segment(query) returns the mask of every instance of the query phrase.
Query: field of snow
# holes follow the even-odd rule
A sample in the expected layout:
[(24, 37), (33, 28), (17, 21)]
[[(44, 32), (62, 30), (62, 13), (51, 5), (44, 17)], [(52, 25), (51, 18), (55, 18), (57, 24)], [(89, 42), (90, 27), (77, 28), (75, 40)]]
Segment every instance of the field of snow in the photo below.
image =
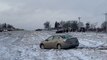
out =
[(4, 32), (0, 33), (0, 60), (107, 60), (107, 34), (103, 33), (95, 33), (89, 32), (85, 33), (73, 32), (67, 33), (73, 36), (77, 37), (80, 43), (79, 47), (76, 50), (75, 48), (73, 49), (63, 50), (65, 49), (60, 50), (54, 49), (40, 49), (39, 46), (40, 42), (47, 38), (48, 37), (55, 34), (54, 32), (44, 31), (39, 32), (29, 31), (16, 31), (12, 32)]

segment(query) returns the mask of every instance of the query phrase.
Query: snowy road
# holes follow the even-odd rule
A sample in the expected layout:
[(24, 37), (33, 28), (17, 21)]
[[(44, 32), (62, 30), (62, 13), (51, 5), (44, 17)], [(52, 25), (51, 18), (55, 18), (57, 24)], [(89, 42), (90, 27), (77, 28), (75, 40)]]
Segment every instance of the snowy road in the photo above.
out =
[[(107, 60), (107, 49), (106, 51), (107, 45), (107, 34), (101, 33), (77, 33), (79, 32), (71, 33), (67, 33), (78, 38), (80, 43), (80, 46), (76, 49), (61, 50), (51, 49), (48, 50), (44, 49), (43, 50), (39, 48), (39, 43), (48, 37), (55, 34), (54, 32), (49, 32), (45, 31), (40, 32), (26, 31), (16, 31), (12, 32), (6, 32), (0, 33), (0, 60)], [(100, 48), (105, 48), (103, 49), (98, 49)]]

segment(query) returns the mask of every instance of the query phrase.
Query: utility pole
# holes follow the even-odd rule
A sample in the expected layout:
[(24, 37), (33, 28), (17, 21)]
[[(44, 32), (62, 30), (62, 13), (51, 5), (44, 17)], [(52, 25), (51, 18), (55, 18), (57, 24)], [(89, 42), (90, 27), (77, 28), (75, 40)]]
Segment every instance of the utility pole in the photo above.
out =
[[(105, 22), (107, 22), (107, 17), (107, 13), (105, 13)], [(107, 31), (107, 23), (106, 24), (106, 33)]]

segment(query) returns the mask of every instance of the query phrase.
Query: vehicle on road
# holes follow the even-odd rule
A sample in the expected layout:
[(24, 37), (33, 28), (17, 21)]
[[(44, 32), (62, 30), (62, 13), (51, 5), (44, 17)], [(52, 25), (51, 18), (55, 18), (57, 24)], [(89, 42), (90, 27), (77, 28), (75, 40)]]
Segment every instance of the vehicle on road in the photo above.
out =
[(70, 36), (72, 35), (53, 35), (55, 36), (51, 36), (44, 41), (43, 40), (40, 44), (40, 48), (43, 49), (53, 48), (58, 49), (63, 49), (70, 48), (74, 48), (79, 46), (79, 42), (77, 38), (75, 37)]

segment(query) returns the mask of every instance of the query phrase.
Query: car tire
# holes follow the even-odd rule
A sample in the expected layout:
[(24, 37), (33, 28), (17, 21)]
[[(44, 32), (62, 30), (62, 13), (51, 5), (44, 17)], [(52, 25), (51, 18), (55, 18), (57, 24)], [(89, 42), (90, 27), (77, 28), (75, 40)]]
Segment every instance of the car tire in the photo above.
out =
[(43, 49), (45, 49), (44, 44), (40, 44), (40, 48)]
[(62, 49), (61, 44), (57, 44), (57, 49), (61, 49), (61, 47)]

